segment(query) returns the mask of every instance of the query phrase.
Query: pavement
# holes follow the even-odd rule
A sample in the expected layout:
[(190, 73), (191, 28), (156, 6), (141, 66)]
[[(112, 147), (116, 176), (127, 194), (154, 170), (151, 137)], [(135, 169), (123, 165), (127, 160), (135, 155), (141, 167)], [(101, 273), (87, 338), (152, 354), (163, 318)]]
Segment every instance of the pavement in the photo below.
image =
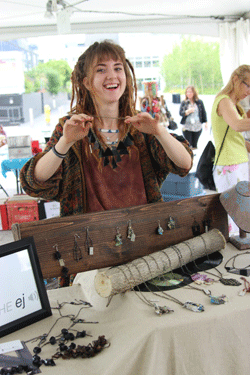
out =
[[(70, 101), (67, 101), (64, 105), (56, 109), (51, 109), (51, 119), (50, 124), (46, 123), (44, 114), (36, 118), (32, 121), (13, 126), (3, 126), (7, 136), (30, 135), (32, 140), (38, 140), (41, 146), (45, 147), (45, 137), (49, 137), (52, 133), (54, 128), (57, 123), (59, 118), (67, 114), (70, 107)], [(199, 96), (203, 100), (208, 116), (208, 130), (203, 130), (198, 143), (198, 148), (195, 153), (193, 166), (191, 172), (195, 172), (199, 158), (204, 148), (209, 140), (212, 139), (211, 134), (211, 123), (210, 121), (212, 104), (215, 96), (205, 96)], [(14, 172), (10, 171), (5, 178), (1, 173), (0, 175), (0, 199), (5, 199), (6, 195), (4, 191), (1, 187), (2, 186), (10, 197), (17, 195), (16, 186), (16, 178)], [(166, 94), (165, 97), (167, 106), (173, 117), (175, 122), (178, 124), (178, 129), (174, 132), (182, 136), (182, 126), (180, 123), (181, 118), (179, 114), (180, 103), (173, 103), (171, 94)], [(12, 231), (0, 231), (0, 245), (14, 241), (13, 240)], [(0, 167), (3, 160), (8, 159), (8, 147), (7, 145), (0, 148)], [(206, 194), (212, 192), (206, 191)]]

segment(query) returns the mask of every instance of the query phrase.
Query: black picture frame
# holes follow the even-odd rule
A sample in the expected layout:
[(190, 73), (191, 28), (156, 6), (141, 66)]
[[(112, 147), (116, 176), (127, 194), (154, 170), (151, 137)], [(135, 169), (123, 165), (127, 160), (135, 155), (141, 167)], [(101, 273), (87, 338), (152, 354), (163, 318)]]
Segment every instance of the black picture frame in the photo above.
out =
[[(1, 268), (9, 264), (8, 268), (8, 273), (10, 276), (8, 281), (3, 280), (2, 282), (6, 284), (8, 282), (7, 288), (0, 287), (0, 338), (52, 315), (51, 309), (40, 266), (35, 243), (33, 237), (29, 237), (0, 246), (0, 283), (1, 285), (1, 275), (5, 272), (1, 272)], [(36, 290), (28, 296), (25, 294), (25, 290), (20, 297), (13, 296), (13, 301), (11, 294), (15, 294), (12, 283), (14, 283), (15, 277), (18, 281), (18, 277), (22, 278), (22, 274), (25, 274), (25, 279), (24, 284), (28, 286), (30, 285), (34, 286)], [(27, 307), (29, 311), (26, 316), (24, 311), (22, 312), (23, 316), (19, 318), (11, 318), (9, 322), (8, 313), (15, 315), (15, 311), (22, 307), (23, 311)], [(20, 275), (14, 270), (12, 259), (17, 260), (14, 264), (18, 269), (20, 263), (23, 269), (20, 259), (24, 257), (27, 266), (23, 273), (20, 268)], [(30, 301), (34, 301), (34, 311), (32, 311), (33, 307)], [(6, 290), (10, 284), (10, 293)], [(30, 284), (27, 283), (30, 277)], [(21, 281), (18, 286), (22, 285)]]

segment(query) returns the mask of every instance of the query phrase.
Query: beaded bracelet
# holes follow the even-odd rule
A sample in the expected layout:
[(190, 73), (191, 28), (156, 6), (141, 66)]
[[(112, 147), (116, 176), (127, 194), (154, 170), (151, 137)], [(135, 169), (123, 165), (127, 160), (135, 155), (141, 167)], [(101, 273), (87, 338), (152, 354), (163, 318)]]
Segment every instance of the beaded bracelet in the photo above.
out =
[(66, 157), (67, 153), (66, 154), (62, 154), (58, 152), (55, 148), (55, 145), (53, 145), (52, 150), (55, 155), (60, 158), (62, 158), (62, 159)]

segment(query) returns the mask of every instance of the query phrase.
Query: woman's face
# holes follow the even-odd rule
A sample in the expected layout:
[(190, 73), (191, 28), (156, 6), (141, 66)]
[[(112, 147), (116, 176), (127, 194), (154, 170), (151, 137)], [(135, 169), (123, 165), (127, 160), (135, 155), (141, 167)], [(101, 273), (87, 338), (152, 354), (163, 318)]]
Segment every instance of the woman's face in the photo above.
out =
[(118, 103), (125, 90), (126, 86), (126, 76), (123, 64), (121, 60), (114, 61), (113, 59), (109, 59), (94, 63), (93, 64), (91, 75), (92, 77), (91, 79), (92, 83), (90, 83), (90, 78), (86, 77), (85, 76), (84, 81), (85, 86), (91, 93), (95, 97), (95, 101), (100, 105), (105, 105), (113, 103)]
[(241, 100), (250, 95), (250, 73), (246, 73), (245, 79), (240, 82), (239, 89), (239, 100)]
[(194, 95), (194, 94), (191, 88), (188, 88), (186, 91), (186, 97), (190, 100), (192, 100)]

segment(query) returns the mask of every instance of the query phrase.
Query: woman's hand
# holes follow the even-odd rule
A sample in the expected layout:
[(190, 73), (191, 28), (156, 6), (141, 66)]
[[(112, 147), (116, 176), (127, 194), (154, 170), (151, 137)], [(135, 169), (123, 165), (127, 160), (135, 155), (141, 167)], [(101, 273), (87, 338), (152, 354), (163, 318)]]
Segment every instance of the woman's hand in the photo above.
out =
[(192, 107), (189, 108), (189, 109), (185, 111), (185, 115), (187, 115), (187, 116), (192, 113), (194, 112), (194, 108)]
[(139, 113), (138, 115), (131, 117), (126, 117), (125, 122), (125, 123), (133, 125), (133, 126), (141, 132), (154, 135), (155, 136), (159, 136), (164, 128), (160, 123), (160, 118), (159, 114), (155, 113), (155, 118), (152, 117), (149, 113), (143, 112), (144, 113)]
[(83, 114), (79, 114), (77, 115), (73, 115), (70, 119), (66, 120), (63, 129), (63, 137), (66, 144), (73, 144), (77, 141), (87, 136), (90, 128), (92, 125), (93, 117)]

